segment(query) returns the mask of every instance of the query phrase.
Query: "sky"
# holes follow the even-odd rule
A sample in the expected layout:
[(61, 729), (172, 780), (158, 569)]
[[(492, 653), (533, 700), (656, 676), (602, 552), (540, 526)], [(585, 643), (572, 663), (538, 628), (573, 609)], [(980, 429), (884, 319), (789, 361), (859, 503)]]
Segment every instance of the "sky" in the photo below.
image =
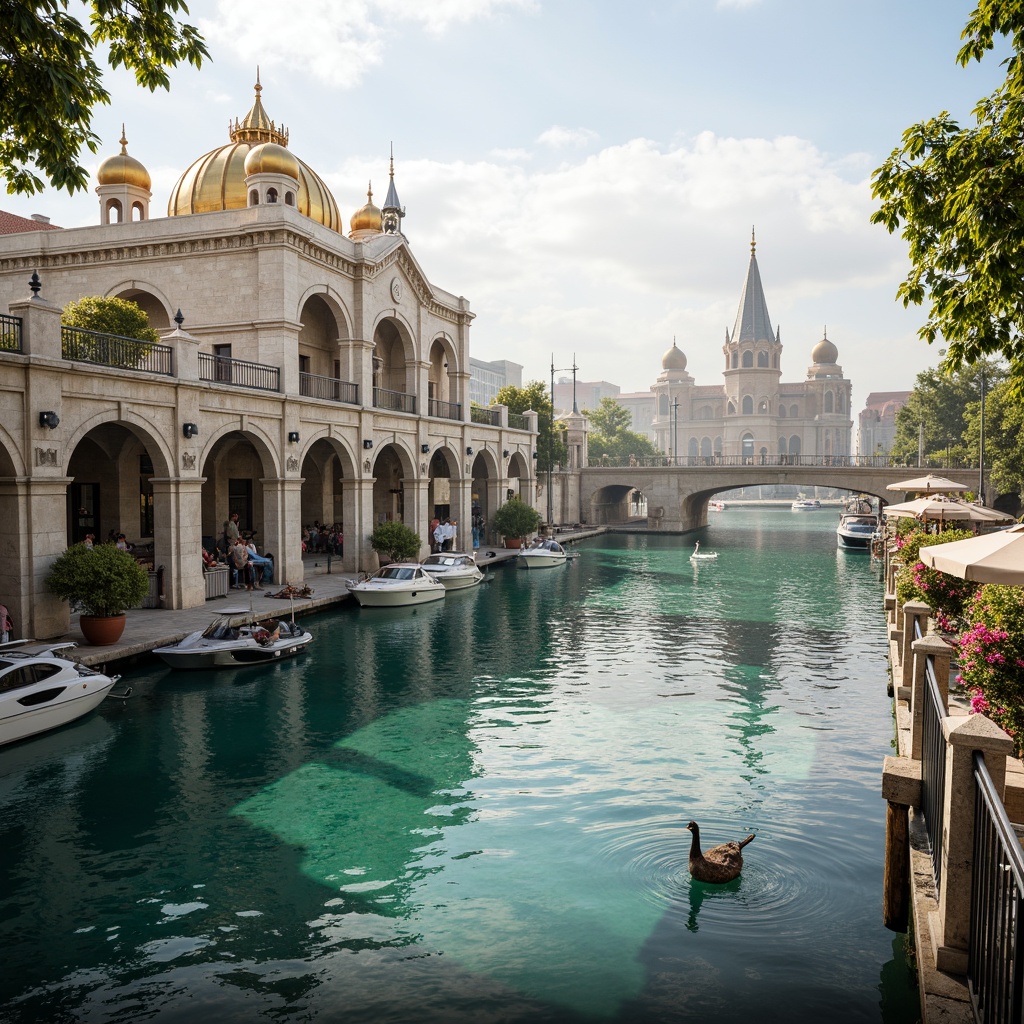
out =
[[(124, 71), (108, 71), (104, 81), (113, 101), (93, 115), (101, 150), (82, 161), (92, 173), (118, 146), (123, 121), (130, 152), (153, 176), (151, 218), (163, 216), (172, 186), (193, 159), (228, 142), (228, 123), (249, 111), (258, 64), (266, 112), (290, 131), (290, 149), (327, 181), (347, 223), (372, 185), (377, 206), (386, 195), (390, 149), (411, 251), (432, 284), (469, 299), (476, 317), (469, 337), (473, 357), (521, 363), (525, 381), (561, 377), (575, 363), (579, 380), (609, 380), (625, 392), (646, 391), (660, 373), (662, 354), (677, 342), (698, 384), (721, 384), (725, 330), (732, 329), (756, 229), (757, 260), (773, 325), (781, 329), (783, 381), (804, 380), (812, 349), (826, 331), (853, 386), (853, 409), (861, 408), (870, 392), (912, 389), (917, 374), (939, 363), (939, 353), (916, 336), (927, 310), (897, 302), (896, 289), (908, 270), (905, 241), (872, 224), (871, 177), (910, 125), (947, 110), (967, 124), (975, 103), (1001, 81), (1000, 53), (964, 70), (955, 61), (970, 0), (554, 0), (246, 0), (190, 0), (188, 18), (205, 36), (213, 60), (173, 71), (170, 93), (141, 90)], [(24, 216), (43, 214), (64, 228), (99, 223), (98, 197), (50, 190), (34, 197), (0, 196), (0, 208)]]

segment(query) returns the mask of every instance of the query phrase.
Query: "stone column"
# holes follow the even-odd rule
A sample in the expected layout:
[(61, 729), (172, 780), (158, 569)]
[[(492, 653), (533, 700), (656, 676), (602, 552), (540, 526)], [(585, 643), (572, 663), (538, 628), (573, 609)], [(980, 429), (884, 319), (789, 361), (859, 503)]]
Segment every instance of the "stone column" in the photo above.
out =
[(902, 677), (899, 681), (899, 685), (910, 686), (912, 682), (913, 661), (912, 644), (915, 638), (915, 624), (920, 621), (923, 634), (927, 624), (927, 620), (931, 613), (931, 607), (923, 602), (909, 601), (903, 604), (902, 611), (901, 663)]
[(346, 554), (350, 549), (349, 537), (351, 534), (351, 548), (355, 561), (352, 571), (375, 571), (378, 566), (376, 554), (368, 542), (374, 526), (373, 517), (373, 491), (375, 478), (370, 476), (352, 481), (354, 492), (354, 521), (350, 527), (346, 523)]
[(62, 477), (32, 478), (24, 483), (24, 490), (19, 496), (19, 504), (25, 507), (25, 529), (23, 533), (28, 573), (20, 588), (22, 599), (26, 604), (16, 625), (20, 634), (42, 640), (60, 636), (67, 632), (70, 620), (68, 604), (47, 591), (45, 579), (55, 558), (67, 548), (67, 490), (72, 478)]
[(205, 602), (205, 584), (201, 557), (202, 541), (202, 487), (204, 480), (196, 476), (188, 479), (174, 478), (152, 478), (154, 504), (154, 569), (163, 566), (164, 607), (175, 609), (201, 607)]
[(25, 354), (58, 360), (62, 358), (61, 318), (62, 312), (61, 308), (52, 304), (37, 294), (28, 299), (8, 305), (10, 314), (22, 318), (22, 350)]
[(274, 588), (281, 587), (287, 583), (298, 584), (304, 580), (304, 568), (301, 555), (301, 478), (261, 478), (264, 496), (264, 520), (260, 532), (262, 553), (269, 551), (274, 555)]
[(973, 866), (974, 822), (976, 790), (973, 763), (974, 751), (981, 751), (996, 792), (1002, 795), (1005, 785), (1006, 757), (1013, 753), (1013, 742), (1005, 732), (982, 714), (945, 719), (943, 725), (947, 746), (941, 883), (938, 898), (938, 911), (932, 915), (931, 930), (936, 966), (940, 970), (963, 975), (967, 971), (970, 934), (970, 912)]
[(929, 635), (913, 642), (912, 646), (913, 656), (912, 690), (911, 697), (911, 743), (910, 758), (920, 761), (922, 754), (923, 717), (925, 691), (925, 672), (927, 659), (930, 655), (934, 660), (934, 666), (943, 714), (948, 714), (948, 682), (951, 657), (948, 645), (940, 637)]

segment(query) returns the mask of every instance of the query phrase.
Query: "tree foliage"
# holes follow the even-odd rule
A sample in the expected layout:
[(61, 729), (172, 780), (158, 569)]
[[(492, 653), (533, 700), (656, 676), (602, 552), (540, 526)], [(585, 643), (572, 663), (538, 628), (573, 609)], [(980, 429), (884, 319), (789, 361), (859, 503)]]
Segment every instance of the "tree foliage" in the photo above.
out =
[(538, 415), (537, 472), (545, 472), (556, 464), (564, 464), (567, 456), (567, 448), (562, 429), (556, 424), (552, 427), (553, 406), (545, 385), (542, 381), (531, 381), (522, 387), (507, 385), (500, 389), (492, 404), (506, 405), (511, 413), (520, 414), (534, 410)]
[(961, 36), (963, 44), (956, 59), (961, 66), (980, 60), (1005, 36), (1013, 47), (1004, 82), (974, 107), (975, 126), (962, 127), (946, 112), (906, 129), (899, 145), (873, 176), (873, 193), (882, 203), (871, 219), (892, 232), (900, 230), (909, 247), (911, 270), (896, 292), (906, 306), (929, 304), (928, 318), (918, 333), (929, 344), (941, 336), (947, 344), (944, 368), (957, 369), (999, 352), (1008, 360), (1016, 391), (1024, 387), (1024, 221), (1019, 199), (1024, 189), (1024, 155), (1020, 143), (1024, 129), (1024, 0), (979, 0)]
[(135, 302), (115, 297), (87, 296), (78, 300), (70, 302), (63, 308), (61, 321), (63, 325), (148, 342), (159, 342), (159, 334), (150, 324), (148, 316)]
[(376, 524), (371, 534), (370, 541), (371, 548), (387, 561), (406, 561), (418, 558), (422, 543), (419, 534), (406, 524), (394, 520)]
[(77, 609), (94, 616), (110, 616), (123, 614), (125, 609), (139, 605), (149, 591), (149, 576), (128, 552), (122, 551), (112, 544), (100, 544), (88, 549), (84, 544), (76, 544), (66, 550), (54, 561), (46, 580), (47, 588), (58, 597), (68, 600), (73, 610)]
[(176, 15), (189, 13), (184, 0), (86, 0), (90, 27), (68, 12), (69, 0), (0, 0), (0, 171), (9, 193), (35, 194), (48, 184), (72, 193), (88, 189), (88, 173), (79, 161), (83, 148), (95, 153), (101, 140), (91, 129), (92, 112), (98, 104), (108, 104), (111, 98), (102, 83), (102, 73), (94, 58), (98, 48), (106, 46), (109, 66), (133, 71), (138, 84), (149, 89), (169, 88), (169, 69), (186, 61), (197, 67), (210, 55), (195, 27), (178, 21)]
[(601, 399), (598, 408), (592, 411), (583, 410), (588, 416), (591, 429), (588, 439), (588, 449), (591, 457), (609, 456), (617, 459), (626, 458), (630, 456), (647, 457), (660, 454), (654, 444), (645, 436), (629, 429), (632, 419), (629, 411), (614, 399), (606, 397)]
[(541, 516), (534, 508), (516, 496), (499, 507), (492, 518), (492, 523), (499, 535), (511, 539), (521, 539), (525, 538), (537, 530), (541, 521)]

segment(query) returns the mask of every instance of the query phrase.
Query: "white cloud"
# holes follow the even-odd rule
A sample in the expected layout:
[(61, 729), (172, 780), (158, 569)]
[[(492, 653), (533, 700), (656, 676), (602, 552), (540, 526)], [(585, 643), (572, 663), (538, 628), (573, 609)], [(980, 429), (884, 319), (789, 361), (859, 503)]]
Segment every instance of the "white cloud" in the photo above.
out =
[(538, 136), (537, 141), (553, 148), (561, 148), (568, 147), (581, 148), (596, 140), (599, 136), (594, 132), (584, 128), (571, 129), (556, 125), (549, 128)]

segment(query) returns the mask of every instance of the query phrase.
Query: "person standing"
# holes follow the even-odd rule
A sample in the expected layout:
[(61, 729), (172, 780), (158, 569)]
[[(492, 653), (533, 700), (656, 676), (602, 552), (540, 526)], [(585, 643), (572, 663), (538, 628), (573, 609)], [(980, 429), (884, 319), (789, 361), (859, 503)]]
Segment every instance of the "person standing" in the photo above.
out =
[(6, 606), (0, 603), (0, 643), (6, 644), (10, 641), (14, 626), (13, 621)]
[(436, 553), (440, 548), (436, 538), (436, 532), (440, 522), (439, 518), (436, 516), (430, 521), (429, 532), (431, 547), (431, 552)]
[(434, 545), (434, 551), (438, 552), (442, 550), (445, 536), (445, 524), (437, 519), (437, 524), (434, 528), (432, 534)]
[(236, 589), (241, 589), (244, 581), (245, 589), (252, 590), (249, 561), (249, 551), (242, 539), (236, 536), (234, 543), (231, 549), (231, 556), (232, 564), (237, 575), (236, 583), (232, 586)]
[(231, 512), (228, 519), (224, 525), (224, 534), (226, 550), (231, 553), (239, 536), (239, 516), (237, 512)]

